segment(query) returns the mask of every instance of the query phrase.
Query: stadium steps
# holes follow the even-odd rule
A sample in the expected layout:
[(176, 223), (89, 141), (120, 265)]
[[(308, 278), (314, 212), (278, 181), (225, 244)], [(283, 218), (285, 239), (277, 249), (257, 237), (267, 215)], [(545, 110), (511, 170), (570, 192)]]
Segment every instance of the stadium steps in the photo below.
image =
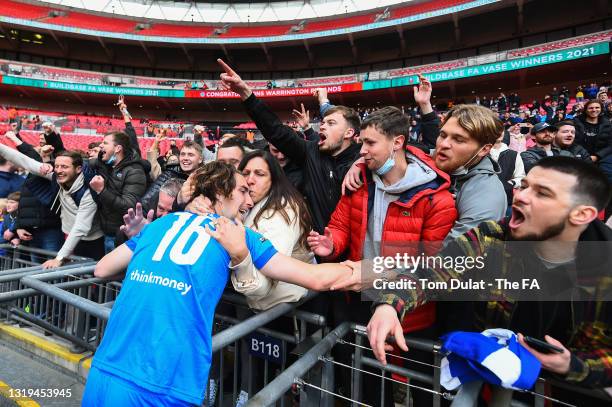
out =
[[(86, 376), (89, 371), (92, 356), (91, 352), (76, 354), (70, 352), (70, 343), (54, 336), (44, 336), (43, 332), (34, 328), (26, 328), (8, 324), (0, 323), (0, 407), (9, 406), (25, 406), (30, 407), (39, 406), (80, 406)], [(71, 389), (71, 397), (44, 397), (44, 392), (35, 393), (29, 398), (14, 399), (18, 389)]]
[[(48, 406), (53, 407), (57, 406), (65, 407), (80, 406), (84, 387), (83, 383), (78, 379), (59, 371), (55, 368), (46, 363), (38, 361), (10, 346), (6, 346), (0, 341), (0, 406), (16, 406), (27, 407)], [(42, 389), (49, 389), (59, 391), (63, 389), (65, 396), (67, 396), (66, 390), (70, 388), (70, 397), (40, 397)], [(32, 397), (16, 397), (19, 390), (32, 391)], [(39, 396), (35, 396), (38, 388)]]

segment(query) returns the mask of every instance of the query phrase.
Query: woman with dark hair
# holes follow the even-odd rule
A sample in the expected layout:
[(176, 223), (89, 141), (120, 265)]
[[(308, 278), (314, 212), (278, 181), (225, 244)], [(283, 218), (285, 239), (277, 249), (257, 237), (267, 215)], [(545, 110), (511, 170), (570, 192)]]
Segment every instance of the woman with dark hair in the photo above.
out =
[[(262, 150), (255, 150), (245, 156), (239, 164), (238, 169), (246, 179), (254, 206), (244, 220), (244, 225), (259, 233), (269, 240), (279, 253), (310, 263), (314, 263), (314, 255), (310, 251), (305, 239), (312, 228), (310, 215), (303, 198), (287, 178), (278, 162), (270, 152)], [(300, 286), (268, 278), (255, 267), (249, 256), (241, 263), (233, 267), (230, 276), (234, 289), (245, 296), (249, 307), (256, 311), (266, 310), (281, 303), (298, 301), (306, 295), (309, 290)], [(248, 399), (249, 369), (242, 369), (240, 391), (235, 407), (243, 407)], [(289, 334), (293, 333), (293, 325), (287, 320), (276, 320), (267, 327)], [(244, 308), (236, 308), (238, 320), (243, 320), (252, 316), (252, 312)], [(213, 404), (217, 386), (213, 377), (209, 385), (209, 404)], [(240, 353), (242, 360), (247, 360), (249, 353), (247, 341), (241, 341)], [(263, 376), (252, 380), (252, 392), (263, 385)]]
[[(265, 239), (269, 240), (279, 253), (309, 263), (314, 263), (314, 256), (307, 247), (306, 238), (312, 228), (310, 214), (302, 197), (285, 175), (277, 160), (268, 151), (256, 150), (245, 155), (238, 166), (238, 170), (243, 174), (249, 188), (249, 194), (253, 202), (253, 206), (243, 219), (245, 226), (260, 233)], [(308, 290), (300, 286), (272, 279), (262, 274), (255, 266), (249, 254), (241, 263), (231, 267), (230, 279), (235, 290), (244, 295), (250, 308), (255, 311), (266, 310), (280, 303), (297, 302), (307, 294)], [(249, 378), (249, 373), (260, 369), (253, 368), (242, 368), (240, 381), (241, 389), (235, 407), (244, 407), (249, 397), (249, 380), (251, 383), (251, 391), (255, 391), (263, 385), (263, 375)], [(208, 385), (208, 405), (214, 405), (219, 386), (220, 375), (219, 358), (215, 355)], [(190, 212), (204, 214), (211, 211), (213, 205), (210, 198), (197, 197), (192, 200), (183, 196), (184, 201), (191, 201), (187, 208)], [(284, 319), (273, 321), (266, 327), (289, 334), (294, 333), (292, 321)], [(239, 320), (245, 320), (253, 315), (252, 311), (243, 307), (236, 307), (236, 315)], [(241, 360), (247, 363), (249, 352), (247, 340), (241, 340), (240, 353)], [(258, 364), (258, 358), (252, 358), (251, 363)], [(271, 368), (270, 374), (275, 374)]]
[[(257, 231), (269, 240), (279, 252), (306, 262), (313, 262), (314, 257), (306, 243), (306, 238), (312, 227), (310, 215), (302, 197), (285, 176), (283, 171), (276, 159), (267, 151), (257, 150), (245, 155), (238, 168), (246, 179), (254, 205), (245, 219), (245, 226)], [(283, 302), (296, 302), (308, 292), (305, 288), (282, 282), (272, 280), (260, 273), (251, 262), (244, 262), (230, 275), (235, 289), (246, 296), (249, 306), (256, 310), (264, 310)]]
[(612, 126), (610, 122), (602, 113), (603, 107), (601, 101), (597, 100), (589, 100), (585, 105), (583, 109), (583, 113), (577, 116), (574, 120), (576, 131), (575, 143), (582, 146), (588, 151), (591, 156), (592, 161), (596, 163), (612, 182)]

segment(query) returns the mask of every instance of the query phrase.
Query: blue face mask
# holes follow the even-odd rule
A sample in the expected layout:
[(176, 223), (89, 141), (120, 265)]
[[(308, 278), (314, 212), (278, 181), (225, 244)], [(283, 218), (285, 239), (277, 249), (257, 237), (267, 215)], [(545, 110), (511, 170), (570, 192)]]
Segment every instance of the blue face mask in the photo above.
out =
[(478, 155), (487, 145), (483, 145), (464, 165), (459, 166), (456, 170), (452, 172), (451, 176), (461, 176), (467, 174), (469, 171), (469, 166), (471, 163)]
[(106, 161), (106, 164), (111, 165), (116, 161), (116, 154), (112, 153), (114, 154)]
[(379, 176), (383, 176), (389, 172), (394, 166), (395, 164), (394, 155), (394, 151), (392, 150), (390, 156), (381, 167), (374, 171)]

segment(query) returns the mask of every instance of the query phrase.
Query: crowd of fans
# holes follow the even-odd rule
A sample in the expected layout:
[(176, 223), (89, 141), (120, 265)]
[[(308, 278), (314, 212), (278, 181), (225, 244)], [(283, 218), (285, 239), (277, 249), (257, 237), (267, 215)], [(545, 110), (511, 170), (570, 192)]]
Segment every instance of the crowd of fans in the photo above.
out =
[[(283, 274), (251, 253), (246, 259), (232, 223), (217, 222), (213, 235), (230, 255), (232, 288), (246, 296), (249, 306), (256, 311), (303, 298), (308, 289), (347, 291), (341, 294), (333, 292), (317, 305), (333, 325), (347, 320), (368, 325), (369, 340), (377, 358), (386, 364), (387, 336), (395, 336), (396, 350), (407, 350), (402, 335), (408, 333), (431, 339), (450, 331), (501, 327), (546, 340), (564, 352), (549, 355), (530, 348), (519, 335), (519, 340), (541, 363), (543, 368), (562, 381), (601, 390), (612, 385), (610, 318), (606, 302), (577, 307), (572, 301), (547, 307), (516, 301), (490, 303), (486, 310), (472, 302), (436, 303), (417, 290), (390, 291), (369, 302), (358, 294), (365, 287), (360, 261), (394, 253), (392, 242), (431, 242), (426, 254), (468, 252), (468, 247), (503, 244), (506, 240), (611, 240), (612, 230), (604, 224), (610, 213), (610, 185), (612, 181), (612, 115), (607, 87), (594, 84), (579, 88), (573, 101), (567, 88), (554, 89), (541, 101), (522, 104), (517, 94), (478, 98), (472, 104), (450, 103), (448, 112), (438, 113), (432, 105), (432, 84), (423, 76), (414, 90), (415, 107), (354, 108), (331, 104), (324, 87), (315, 92), (321, 118), (318, 131), (313, 130), (308, 109), (293, 110), (294, 122), (285, 125), (232, 69), (221, 62), (223, 88), (238, 93), (248, 114), (266, 141), (255, 141), (226, 133), (214, 148), (205, 146), (211, 132), (203, 126), (194, 126), (194, 139), (160, 154), (163, 132), (147, 131), (156, 140), (143, 158), (125, 101), (119, 103), (126, 130), (107, 134), (101, 144), (92, 143), (87, 152), (67, 151), (52, 123), (39, 123), (42, 131), (38, 147), (22, 141), (17, 125), (8, 130), (0, 147), (0, 206), (3, 212), (2, 241), (56, 251), (58, 256), (42, 264), (45, 269), (59, 267), (73, 254), (99, 259), (114, 250), (121, 256), (144, 225), (174, 212), (213, 213), (242, 220), (244, 226), (263, 235), (279, 253), (307, 264), (346, 262), (325, 274)], [(579, 266), (582, 258), (566, 253), (564, 259), (541, 256), (543, 267), (564, 273)], [(364, 403), (372, 404), (381, 398), (378, 379), (365, 386)], [(431, 394), (414, 391), (414, 405), (431, 405)], [(599, 266), (610, 271), (610, 253), (600, 253)], [(429, 364), (432, 356), (409, 350), (411, 357)], [(216, 381), (213, 376), (206, 385), (214, 403)], [(140, 376), (122, 373), (122, 378), (139, 386)], [(103, 268), (110, 263), (101, 261), (99, 276), (113, 275)], [(441, 279), (457, 272), (444, 269), (437, 273)], [(237, 402), (244, 403), (249, 397), (244, 388)], [(99, 356), (97, 370), (106, 371)], [(346, 354), (335, 357), (345, 362)], [(180, 399), (182, 392), (170, 393)]]

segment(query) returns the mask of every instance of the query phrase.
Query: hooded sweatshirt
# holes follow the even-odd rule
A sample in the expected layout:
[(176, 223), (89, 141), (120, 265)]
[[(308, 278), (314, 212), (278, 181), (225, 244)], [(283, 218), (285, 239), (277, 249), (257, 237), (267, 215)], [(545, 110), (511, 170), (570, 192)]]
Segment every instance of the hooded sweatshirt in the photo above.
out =
[(80, 190), (84, 184), (84, 176), (81, 172), (68, 190), (61, 187), (58, 195), (61, 205), (62, 232), (67, 235), (66, 240), (58, 253), (58, 257), (65, 257), (71, 254), (80, 240), (91, 241), (99, 238), (103, 236), (99, 221), (96, 215), (97, 207), (89, 189), (85, 191), (78, 206), (76, 204), (73, 198), (73, 194)]
[[(71, 187), (67, 190), (61, 187), (55, 199), (59, 199), (61, 206), (61, 211), (62, 231), (67, 235), (67, 239), (58, 253), (58, 257), (65, 257), (70, 255), (80, 240), (94, 240), (103, 236), (98, 219), (96, 216), (97, 206), (88, 187), (84, 192), (78, 206), (72, 196), (83, 187), (85, 178), (83, 172), (77, 176)], [(50, 180), (54, 179), (53, 174), (41, 175), (40, 170), (43, 163), (37, 161), (7, 146), (0, 145), (0, 154), (9, 160), (22, 167), (29, 172)], [(51, 206), (55, 207), (55, 200)]]
[(373, 172), (372, 176), (375, 186), (374, 202), (371, 214), (368, 218), (368, 222), (363, 252), (365, 258), (373, 258), (380, 255), (380, 243), (382, 240), (382, 232), (389, 204), (399, 199), (400, 195), (405, 192), (416, 187), (426, 184), (436, 179), (437, 173), (413, 155), (407, 153), (408, 165), (404, 177), (394, 184), (386, 186), (378, 175)]
[(474, 228), (482, 222), (489, 220), (497, 221), (504, 217), (507, 207), (507, 200), (504, 188), (496, 173), (501, 171), (498, 164), (487, 155), (479, 163), (472, 167), (464, 174), (451, 176), (451, 192), (456, 194), (456, 205), (458, 217), (453, 228), (446, 239), (447, 242)]

